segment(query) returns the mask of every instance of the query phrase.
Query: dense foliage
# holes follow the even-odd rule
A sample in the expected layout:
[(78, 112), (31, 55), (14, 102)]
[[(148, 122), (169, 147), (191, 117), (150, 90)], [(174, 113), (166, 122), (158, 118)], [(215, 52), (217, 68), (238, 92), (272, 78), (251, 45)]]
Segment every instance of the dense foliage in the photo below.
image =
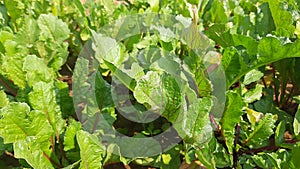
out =
[(300, 168), (300, 135), (300, 76), (299, 72), (300, 58), (300, 0), (149, 0), (131, 0), (127, 1), (97, 0), (0, 0), (0, 168), (67, 168), (160, 168), (164, 169), (191, 168)]

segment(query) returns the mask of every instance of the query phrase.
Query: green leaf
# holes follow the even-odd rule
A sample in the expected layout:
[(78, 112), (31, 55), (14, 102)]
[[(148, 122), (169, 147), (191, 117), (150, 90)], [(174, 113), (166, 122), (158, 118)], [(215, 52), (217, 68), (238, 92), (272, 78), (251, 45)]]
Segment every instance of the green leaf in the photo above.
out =
[(205, 33), (207, 36), (219, 44), (223, 47), (225, 48), (226, 47), (233, 46), (234, 44), (233, 38), (229, 31), (227, 30), (224, 24), (215, 24), (211, 26), (210, 26), (206, 32)]
[(208, 168), (223, 168), (232, 166), (231, 160), (232, 161), (231, 156), (227, 151), (221, 144), (217, 142), (216, 138), (213, 137), (208, 144), (204, 144), (201, 148), (196, 150), (196, 155), (197, 153), (198, 158), (202, 164), (203, 164)]
[(153, 29), (154, 29), (158, 31), (159, 33), (160, 39), (165, 42), (170, 42), (176, 38), (176, 36), (173, 31), (169, 28), (167, 28), (160, 26), (155, 26), (154, 24)]
[(257, 145), (261, 144), (261, 143), (269, 138), (274, 132), (273, 131), (274, 126), (275, 128), (275, 123), (276, 121), (274, 115), (267, 113), (259, 122), (255, 127), (254, 125), (254, 130), (250, 134), (244, 142), (248, 145)]
[(213, 169), (216, 168), (216, 162), (214, 158), (213, 153), (209, 146), (209, 144), (204, 144), (202, 149), (196, 150), (196, 155), (197, 153), (198, 158), (201, 162), (201, 163), (205, 165), (205, 167), (209, 169)]
[(247, 107), (245, 108), (247, 115), (247, 117), (249, 121), (252, 125), (256, 125), (254, 124), (256, 123), (263, 117), (263, 113), (258, 112)]
[[(93, 41), (92, 48), (95, 52), (95, 56), (97, 60), (101, 63), (104, 63), (104, 61), (108, 62), (112, 64), (117, 67), (119, 67), (122, 63), (124, 60), (122, 53), (121, 55), (121, 50), (116, 40), (109, 37), (105, 37), (104, 35), (100, 34), (98, 34), (92, 30), (91, 30), (93, 38)], [(105, 68), (107, 67), (102, 67)]]
[(298, 147), (293, 148), (291, 158), (291, 162), (294, 168), (299, 168), (300, 166), (300, 162), (299, 158), (300, 154), (300, 146), (296, 146)]
[(25, 56), (27, 56), (24, 52), (26, 53), (26, 51), (23, 46), (18, 46), (18, 43), (14, 41), (10, 40), (6, 40), (5, 44), (4, 45), (6, 52), (6, 54), (5, 55), (1, 55), (2, 59), (2, 67), (3, 73), (1, 70), (1, 74), (5, 76), (9, 79), (14, 82), (14, 84), (21, 88), (24, 88), (26, 84), (25, 79), (25, 73), (22, 69), (23, 64)]
[(286, 123), (285, 121), (281, 121), (278, 125), (275, 132), (275, 144), (276, 146), (280, 146), (282, 144), (280, 143), (284, 143), (285, 142), (284, 133), (286, 129)]
[(151, 109), (156, 112), (160, 112), (161, 109), (165, 107), (167, 103), (166, 101), (167, 99), (163, 91), (162, 83), (162, 79), (158, 73), (153, 71), (150, 71), (140, 79), (138, 81), (133, 94), (136, 99), (139, 103), (145, 104), (145, 103), (150, 105)]
[(227, 98), (226, 109), (221, 120), (222, 131), (224, 136), (226, 139), (226, 144), (228, 148), (230, 153), (232, 153), (233, 149), (233, 145), (235, 129), (236, 124), (240, 122), (242, 114), (243, 114), (242, 108), (246, 105), (245, 104), (242, 99), (241, 96), (235, 93), (231, 92), (227, 92)]
[(9, 100), (6, 95), (6, 93), (2, 90), (0, 90), (0, 101), (1, 99), (0, 105), (0, 109), (4, 107), (9, 104)]
[(175, 122), (178, 116), (182, 109), (182, 99), (183, 101), (182, 94), (182, 90), (180, 84), (179, 79), (176, 80), (172, 75), (168, 74), (163, 74), (162, 79), (162, 85), (165, 98), (166, 103), (164, 111), (161, 115), (168, 119), (168, 121), (172, 122), (173, 123)]
[(250, 71), (245, 75), (243, 83), (245, 85), (249, 85), (250, 83), (258, 81), (263, 75), (263, 73), (255, 69), (254, 69)]
[[(50, 159), (51, 154), (49, 150), (45, 149), (45, 147), (50, 147), (50, 142), (45, 142), (41, 144), (37, 144), (34, 139), (35, 138), (29, 137), (25, 140), (19, 141), (14, 143), (14, 149), (15, 157), (18, 158), (25, 159), (27, 163), (31, 165), (34, 168), (46, 168), (53, 169), (55, 168), (52, 164), (50, 160), (51, 158)], [(60, 167), (59, 165), (55, 167)]]
[[(228, 88), (234, 84), (237, 80), (252, 70), (268, 64), (274, 62), (287, 58), (289, 58), (300, 57), (300, 53), (298, 49), (300, 48), (300, 41), (298, 40), (292, 43), (288, 43), (282, 44), (280, 40), (278, 38), (272, 37), (265, 37), (260, 40), (258, 47), (258, 60), (253, 62), (249, 67), (242, 66), (242, 69), (236, 70), (238, 69), (233, 69), (238, 72), (226, 72), (226, 77), (228, 77), (229, 85), (227, 86)], [(227, 64), (228, 63), (230, 59), (227, 55), (225, 60)], [(245, 62), (241, 61), (239, 62), (245, 65)], [(227, 71), (226, 68), (225, 66), (225, 70)], [(236, 64), (238, 63), (237, 61)]]
[(80, 156), (81, 158), (80, 169), (93, 168), (102, 168), (102, 164), (103, 156), (105, 155), (105, 151), (103, 146), (100, 144), (101, 142), (97, 136), (90, 134), (84, 131), (80, 130), (81, 131), (78, 131), (76, 136), (80, 149)]
[(0, 155), (4, 155), (2, 154), (6, 151), (10, 151), (9, 152), (13, 151), (13, 147), (12, 144), (5, 144), (3, 139), (4, 138), (0, 137)]
[(24, 13), (25, 9), (25, 5), (22, 1), (18, 0), (6, 0), (4, 1), (5, 5), (5, 6), (10, 17), (12, 18), (13, 22), (16, 22), (18, 18), (19, 19), (25, 12)]
[(80, 163), (80, 161), (76, 161), (75, 163), (69, 165), (69, 166), (62, 168), (63, 169), (73, 169), (78, 167)]
[(258, 43), (252, 38), (251, 37), (238, 34), (236, 34), (232, 35), (232, 36), (234, 44), (234, 46), (238, 47), (241, 46), (242, 46), (247, 49), (247, 53), (250, 55), (256, 55), (257, 53), (257, 49)]
[(132, 78), (126, 73), (120, 69), (118, 68), (114, 65), (106, 61), (104, 61), (104, 62), (108, 68), (112, 71), (113, 75), (114, 76), (123, 83), (126, 87), (132, 91), (133, 91), (136, 85), (136, 80)]
[(48, 121), (56, 132), (57, 130), (59, 134), (63, 131), (64, 122), (61, 116), (61, 112), (59, 107), (56, 101), (56, 97), (54, 88), (53, 83), (37, 82), (33, 87), (33, 91), (29, 93), (29, 98), (30, 104), (33, 109), (41, 111), (45, 113)]
[(200, 145), (210, 140), (212, 136), (212, 128), (209, 116), (209, 114), (212, 104), (212, 102), (210, 98), (202, 98), (200, 99), (199, 99), (189, 106), (188, 110), (184, 115), (183, 121), (183, 125), (182, 127), (185, 132), (186, 136), (185, 141), (192, 143), (190, 144), (195, 144)]
[(38, 25), (41, 31), (39, 39), (43, 41), (47, 41), (49, 39), (57, 43), (61, 43), (69, 37), (70, 31), (67, 24), (65, 23), (60, 19), (51, 14), (41, 14), (38, 19), (38, 21), (37, 19)]
[(31, 121), (27, 118), (30, 111), (30, 107), (25, 103), (16, 103), (15, 102), (11, 103), (2, 109), (1, 110), (1, 115), (3, 116), (0, 120), (1, 121), (0, 126), (0, 134), (4, 139), (4, 143), (12, 143), (17, 141), (26, 139), (26, 137), (30, 135), (30, 123)]
[(295, 115), (293, 125), (295, 135), (298, 136), (300, 132), (300, 106), (298, 106), (298, 109)]
[(224, 5), (222, 1), (210, 1), (209, 3), (204, 10), (205, 10), (204, 16), (203, 16), (205, 21), (207, 20), (213, 23), (227, 23), (228, 18), (225, 11)]
[(44, 113), (39, 111), (31, 111), (28, 105), (24, 103), (20, 103), (12, 102), (6, 107), (2, 109), (2, 113), (3, 119), (2, 117), (0, 125), (1, 127), (0, 134), (4, 139), (5, 143), (12, 143), (17, 141), (24, 140), (30, 136), (34, 136), (36, 141), (43, 141), (48, 140), (53, 133), (52, 127), (49, 124)]
[(191, 23), (189, 27), (183, 30), (182, 34), (182, 38), (183, 40), (187, 45), (190, 49), (195, 50), (205, 51), (209, 46), (210, 44), (210, 42), (208, 38), (198, 30), (198, 26)]
[(299, 39), (300, 35), (300, 22), (298, 21), (297, 20), (296, 25), (295, 32), (294, 32), (297, 36)]
[(26, 73), (26, 78), (27, 82), (30, 87), (34, 86), (36, 83), (42, 81), (47, 83), (52, 81), (54, 77), (54, 74), (52, 70), (46, 66), (43, 60), (43, 59), (36, 57), (38, 56), (32, 55), (28, 55), (25, 59), (23, 66), (23, 71), (27, 72)]
[(148, 0), (150, 1), (146, 1), (150, 4), (150, 7), (153, 13), (154, 12), (158, 12), (160, 8), (160, 4), (159, 6), (160, 1), (158, 0)]
[(166, 169), (170, 169), (179, 168), (181, 163), (181, 159), (180, 155), (181, 147), (182, 146), (178, 145), (174, 147), (166, 152), (165, 152), (157, 157), (153, 166), (154, 167)]
[(260, 155), (255, 155), (250, 159), (254, 159), (253, 160), (258, 167), (260, 167), (264, 168), (268, 166), (267, 161), (266, 163), (266, 159), (265, 159)]
[(15, 41), (24, 46), (25, 46), (30, 49), (36, 44), (34, 44), (38, 39), (40, 31), (36, 20), (33, 17), (26, 15), (24, 21), (25, 23), (21, 28), (16, 35), (14, 39)]
[(285, 36), (289, 37), (293, 36), (295, 28), (293, 25), (294, 20), (293, 22), (292, 14), (284, 8), (286, 8), (284, 2), (283, 2), (280, 0), (268, 0), (269, 5), (271, 13), (272, 13), (272, 17), (274, 21), (276, 28), (276, 35), (281, 36)]
[(260, 99), (262, 96), (263, 85), (257, 84), (254, 89), (252, 89), (248, 91), (245, 93), (243, 98), (246, 103), (251, 103), (255, 101)]
[(64, 137), (64, 150), (67, 151), (68, 151), (75, 148), (76, 142), (76, 136), (77, 130), (78, 132), (81, 128), (81, 123), (78, 122), (73, 119), (70, 119), (69, 124), (66, 130)]
[(225, 73), (226, 77), (227, 87), (228, 88), (235, 83), (239, 76), (237, 75), (241, 74), (247, 70), (248, 70), (248, 66), (245, 64), (244, 60), (240, 55), (238, 52), (238, 50), (232, 47), (230, 48), (226, 48), (223, 55), (222, 59), (222, 63)]
[(70, 98), (70, 94), (69, 87), (68, 83), (60, 81), (56, 81), (55, 84), (56, 96), (56, 100), (59, 105), (62, 112), (64, 118), (68, 118), (67, 117), (74, 114), (74, 106), (73, 101), (71, 96)]
[(76, 63), (76, 64), (73, 76), (74, 81), (73, 86), (73, 99), (76, 111), (78, 111), (79, 108), (80, 110), (80, 104), (82, 103), (86, 104), (88, 98), (86, 98), (85, 93), (87, 93), (89, 88), (92, 86), (87, 82), (89, 77), (89, 61), (81, 57), (79, 57)]
[(269, 5), (266, 1), (266, 3), (263, 3), (258, 6), (258, 9), (261, 9), (257, 14), (255, 18), (255, 30), (260, 36), (264, 37), (268, 34), (272, 33), (276, 29), (272, 15), (270, 9)]

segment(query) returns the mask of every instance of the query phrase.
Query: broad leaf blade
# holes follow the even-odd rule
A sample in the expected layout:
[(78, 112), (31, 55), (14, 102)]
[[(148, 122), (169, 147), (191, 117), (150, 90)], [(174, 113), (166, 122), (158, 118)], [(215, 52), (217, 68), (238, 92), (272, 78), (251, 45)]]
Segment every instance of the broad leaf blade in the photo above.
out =
[(185, 113), (183, 121), (183, 125), (182, 127), (186, 134), (187, 135), (186, 140), (187, 142), (191, 142), (191, 144), (195, 144), (200, 145), (210, 140), (212, 136), (212, 128), (209, 116), (209, 114), (212, 104), (212, 102), (210, 98), (201, 98), (203, 99), (199, 99), (189, 106), (189, 110)]
[(45, 113), (48, 120), (48, 121), (51, 125), (56, 132), (57, 130), (59, 134), (63, 131), (64, 121), (62, 120), (60, 108), (57, 103), (56, 101), (56, 97), (54, 87), (51, 83), (39, 82), (33, 86), (33, 91), (29, 93), (29, 97), (30, 105), (31, 105), (33, 109), (41, 111)]
[(104, 147), (99, 143), (101, 143), (97, 136), (93, 135), (90, 134), (84, 131), (80, 130), (81, 131), (78, 131), (76, 136), (80, 149), (80, 154), (81, 158), (80, 169), (95, 168), (100, 168), (102, 167), (102, 163), (103, 157), (105, 153)]
[(230, 153), (232, 153), (233, 149), (233, 145), (235, 129), (236, 124), (239, 123), (243, 114), (242, 108), (246, 105), (245, 104), (242, 99), (240, 95), (236, 94), (237, 93), (228, 92), (227, 95), (227, 99), (226, 110), (221, 120), (222, 131), (224, 136), (226, 139), (226, 144), (228, 148)]
[(4, 143), (12, 143), (17, 141), (26, 139), (26, 137), (30, 135), (30, 125), (31, 121), (27, 118), (30, 111), (30, 107), (25, 103), (14, 103), (16, 102), (12, 103), (2, 109), (1, 110), (1, 115), (3, 116), (0, 120), (0, 134), (4, 139)]
[(271, 114), (267, 113), (259, 122), (254, 128), (253, 132), (251, 132), (251, 133), (244, 142), (248, 145), (255, 145), (259, 144), (267, 139), (274, 133), (273, 129), (275, 126), (275, 121), (276, 123), (275, 117)]
[[(49, 147), (51, 146), (50, 142), (45, 142), (40, 144), (37, 144), (34, 139), (35, 138), (29, 137), (25, 140), (19, 141), (14, 143), (14, 147), (15, 155), (16, 158), (22, 158), (26, 160), (28, 164), (29, 164), (34, 168), (48, 168), (50, 169), (55, 168), (52, 164), (50, 160), (50, 153), (48, 149), (48, 152), (43, 151), (46, 150), (41, 147), (42, 144), (43, 144), (44, 147)], [(60, 167), (59, 165), (55, 167)]]

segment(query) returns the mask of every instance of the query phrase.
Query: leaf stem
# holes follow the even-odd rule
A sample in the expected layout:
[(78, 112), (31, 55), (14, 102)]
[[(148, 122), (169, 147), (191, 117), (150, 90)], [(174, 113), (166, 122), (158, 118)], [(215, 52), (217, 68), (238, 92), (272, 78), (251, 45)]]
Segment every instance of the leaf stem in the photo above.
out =
[(17, 91), (16, 91), (9, 86), (1, 77), (0, 79), (0, 83), (4, 86), (7, 91), (15, 97), (17, 96)]
[(58, 168), (62, 168), (62, 166), (54, 161), (54, 160), (50, 158), (52, 157), (50, 157), (44, 152), (43, 151), (43, 156), (48, 160), (54, 165)]

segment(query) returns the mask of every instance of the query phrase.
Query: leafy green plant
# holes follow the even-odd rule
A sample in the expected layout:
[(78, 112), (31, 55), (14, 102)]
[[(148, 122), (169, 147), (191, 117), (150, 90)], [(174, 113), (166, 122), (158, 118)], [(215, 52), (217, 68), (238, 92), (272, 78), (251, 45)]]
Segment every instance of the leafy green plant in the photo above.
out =
[(300, 80), (297, 70), (300, 55), (299, 50), (299, 2), (292, 0), (221, 1), (217, 0), (194, 1), (190, 0), (175, 1), (167, 0), (107, 1), (103, 0), (67, 1), (56, 0), (52, 1), (2, 0), (0, 6), (0, 166), (6, 168), (74, 168), (147, 167), (168, 169), (205, 167), (212, 168), (299, 168), (300, 101), (299, 96)]

